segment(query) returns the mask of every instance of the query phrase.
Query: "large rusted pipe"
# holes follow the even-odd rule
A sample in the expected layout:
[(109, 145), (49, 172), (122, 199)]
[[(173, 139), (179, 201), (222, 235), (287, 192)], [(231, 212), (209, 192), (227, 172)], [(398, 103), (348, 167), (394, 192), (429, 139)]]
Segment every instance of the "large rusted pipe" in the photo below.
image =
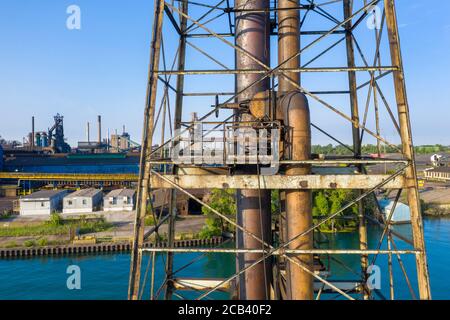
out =
[[(241, 226), (270, 244), (271, 239), (270, 198), (270, 191), (264, 190), (237, 190), (237, 221)], [(265, 64), (270, 65), (269, 14), (261, 12), (246, 12), (236, 13), (236, 45)], [(249, 269), (239, 277), (238, 286), (238, 298), (245, 300), (257, 300), (270, 298), (271, 264), (266, 261)], [(262, 66), (242, 52), (236, 51), (236, 69), (262, 69)], [(269, 5), (269, 0), (235, 0), (235, 7), (241, 9), (267, 9)], [(238, 96), (238, 102), (250, 99), (257, 93), (267, 90), (269, 86), (269, 80), (267, 79), (253, 86)], [(262, 248), (262, 244), (248, 235), (238, 230), (237, 235), (237, 248)], [(254, 82), (261, 78), (261, 74), (238, 74), (236, 78), (236, 90), (239, 92)], [(237, 269), (241, 270), (263, 256), (258, 253), (242, 253), (237, 255)], [(243, 173), (248, 173), (255, 170), (255, 167), (244, 166), (239, 170)], [(250, 121), (255, 119), (249, 114), (244, 114), (240, 117), (240, 121)]]
[[(279, 77), (279, 104), (277, 110), (277, 116), (283, 120), (287, 130), (284, 152), (284, 158), (292, 160), (306, 160), (311, 158), (311, 139), (309, 106), (305, 95), (297, 90), (293, 82), (300, 84), (300, 75), (296, 73), (285, 73)], [(291, 239), (308, 229), (312, 226), (311, 192), (304, 190), (286, 190), (285, 194), (287, 240)], [(300, 23), (299, 10), (278, 10), (278, 30), (279, 34), (278, 45), (279, 54), (278, 59), (280, 65), (300, 51)], [(294, 300), (313, 300), (313, 278), (296, 264), (287, 261), (287, 298)], [(308, 233), (290, 244), (289, 249), (313, 249), (313, 233)], [(293, 165), (286, 168), (286, 175), (294, 175), (309, 174), (311, 170), (309, 166), (297, 166)], [(294, 258), (312, 270), (313, 266), (313, 255), (299, 255)], [(297, 0), (279, 0), (278, 4), (279, 8), (293, 8), (299, 5)], [(283, 68), (300, 68), (300, 57), (283, 64)]]
[[(300, 66), (300, 56), (289, 60), (292, 56), (299, 52), (300, 48), (300, 32), (299, 27), (300, 21), (299, 10), (292, 9), (290, 10), (278, 10), (278, 62), (281, 63), (290, 60), (282, 65), (282, 69), (298, 69)], [(286, 77), (279, 77), (279, 92), (288, 92), (296, 89), (294, 85), (288, 81)], [(298, 1), (296, 0), (278, 0), (278, 8), (294, 8), (299, 6)], [(296, 83), (300, 83), (300, 73), (284, 72), (283, 74)]]

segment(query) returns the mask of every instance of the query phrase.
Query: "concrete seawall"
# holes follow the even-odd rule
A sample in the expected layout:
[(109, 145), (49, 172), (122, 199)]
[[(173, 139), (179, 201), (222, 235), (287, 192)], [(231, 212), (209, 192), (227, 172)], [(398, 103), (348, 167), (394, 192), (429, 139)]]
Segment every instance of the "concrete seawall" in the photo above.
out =
[[(41, 247), (0, 249), (0, 259), (9, 258), (16, 258), (40, 256), (54, 256), (78, 254), (101, 253), (130, 252), (131, 248), (131, 244), (127, 242), (125, 243), (105, 243), (85, 245), (73, 245), (55, 246)], [(219, 237), (215, 237), (210, 239), (203, 239), (181, 240), (175, 241), (174, 246), (177, 247), (192, 247), (210, 245), (217, 245), (223, 243), (223, 238)], [(168, 242), (152, 243), (148, 242), (144, 244), (144, 248), (158, 247), (163, 248), (168, 246)]]

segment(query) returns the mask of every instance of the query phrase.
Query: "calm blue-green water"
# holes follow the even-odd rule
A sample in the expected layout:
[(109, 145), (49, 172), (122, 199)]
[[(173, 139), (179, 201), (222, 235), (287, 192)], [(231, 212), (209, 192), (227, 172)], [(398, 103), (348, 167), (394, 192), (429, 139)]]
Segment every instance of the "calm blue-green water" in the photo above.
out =
[[(430, 218), (424, 220), (424, 230), (433, 299), (450, 299), (450, 274), (448, 274), (450, 263), (450, 219), (446, 218)], [(359, 272), (358, 268), (360, 260), (359, 255), (348, 256), (335, 256), (340, 261), (330, 261), (332, 275), (332, 279), (342, 280), (357, 279), (358, 275), (350, 271), (346, 267), (342, 266), (340, 262), (344, 262), (346, 266), (351, 266), (354, 271)], [(393, 274), (396, 299), (412, 299), (412, 295), (408, 286), (403, 272), (398, 261), (397, 257), (393, 254)], [(329, 236), (330, 243), (325, 243), (320, 247), (342, 248), (358, 248), (358, 235), (353, 233), (343, 233), (335, 235)], [(381, 287), (380, 292), (385, 298), (389, 299), (390, 289), (389, 285), (388, 260), (386, 255), (379, 255), (376, 259), (374, 264), (380, 267), (381, 271)], [(415, 266), (415, 257), (412, 255), (401, 255), (401, 259), (416, 296), (418, 296), (417, 287), (417, 280)], [(374, 250), (377, 246), (382, 232), (381, 228), (373, 227), (368, 229), (369, 248)], [(400, 225), (393, 227), (397, 232), (409, 238), (412, 238), (411, 229), (411, 225)], [(411, 246), (402, 241), (394, 237), (397, 248), (391, 248), (400, 250), (405, 249), (411, 249)], [(385, 240), (380, 249), (387, 249), (386, 241)], [(373, 262), (373, 256), (369, 256), (369, 263)], [(329, 295), (328, 298), (333, 298), (337, 295)], [(379, 296), (377, 298), (383, 298)]]
[[(18, 260), (0, 260), (0, 299), (126, 299), (127, 293), (129, 265), (129, 254), (112, 254), (108, 255), (74, 256), (66, 257), (22, 259)], [(425, 235), (427, 247), (432, 289), (434, 299), (450, 299), (450, 276), (447, 272), (450, 261), (450, 219), (426, 219), (425, 224)], [(232, 255), (220, 254), (209, 254), (178, 273), (180, 277), (194, 277), (221, 278), (232, 275), (234, 271), (234, 259)], [(348, 248), (352, 247), (356, 249), (358, 245), (357, 235), (351, 233), (328, 236), (330, 242), (322, 244), (322, 247)], [(395, 292), (396, 298), (410, 299), (411, 295), (397, 260), (394, 257), (394, 268)], [(69, 265), (78, 265), (81, 269), (81, 290), (68, 290), (66, 284), (67, 277), (66, 270)], [(332, 276), (330, 280), (336, 279), (347, 280), (357, 279), (357, 275), (345, 268), (335, 261), (330, 261)], [(415, 263), (413, 256), (406, 257), (402, 258), (413, 286), (416, 287)], [(199, 254), (176, 254), (175, 259), (175, 270), (183, 266)], [(163, 255), (158, 255), (156, 275), (156, 288), (160, 286), (163, 276)], [(375, 248), (379, 238), (380, 230), (372, 227), (369, 231), (369, 244), (371, 248)], [(359, 257), (339, 256), (338, 260), (344, 260), (353, 270), (358, 271)], [(389, 297), (388, 274), (383, 271), (381, 282), (381, 291), (384, 296)], [(382, 270), (386, 270), (387, 258), (379, 256), (376, 262)], [(199, 295), (195, 292), (182, 292), (183, 297), (193, 299)], [(406, 235), (410, 233), (410, 226), (399, 226), (398, 231)], [(217, 293), (211, 298), (227, 299), (229, 295), (222, 293)], [(396, 240), (398, 249), (409, 247), (400, 240)], [(150, 289), (147, 282), (144, 298), (148, 298)], [(325, 295), (323, 299), (333, 299), (336, 295)], [(145, 270), (147, 259), (143, 264)]]

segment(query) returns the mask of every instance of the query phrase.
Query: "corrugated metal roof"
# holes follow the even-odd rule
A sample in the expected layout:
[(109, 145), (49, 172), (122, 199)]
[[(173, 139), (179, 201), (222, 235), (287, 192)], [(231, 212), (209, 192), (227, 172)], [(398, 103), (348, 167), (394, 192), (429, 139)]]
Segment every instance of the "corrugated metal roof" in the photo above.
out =
[[(410, 209), (407, 205), (400, 202), (397, 202), (394, 213), (393, 213), (391, 218), (392, 222), (396, 223), (405, 222), (410, 222), (411, 220)], [(386, 218), (388, 218), (391, 213), (394, 203), (395, 202), (389, 199), (383, 199), (379, 201), (380, 205), (385, 214)]]
[(437, 167), (427, 171), (431, 172), (435, 172), (446, 173), (450, 173), (450, 167), (445, 167), (446, 166), (442, 167)]
[(93, 197), (102, 191), (94, 188), (89, 188), (87, 189), (82, 189), (72, 193), (66, 196), (65, 198), (69, 198), (84, 197)]
[(25, 196), (21, 197), (21, 200), (30, 200), (45, 199), (49, 199), (60, 194), (67, 193), (67, 190), (42, 190), (33, 193), (30, 195)]
[(135, 193), (135, 190), (129, 189), (116, 189), (107, 194), (106, 197), (133, 197)]

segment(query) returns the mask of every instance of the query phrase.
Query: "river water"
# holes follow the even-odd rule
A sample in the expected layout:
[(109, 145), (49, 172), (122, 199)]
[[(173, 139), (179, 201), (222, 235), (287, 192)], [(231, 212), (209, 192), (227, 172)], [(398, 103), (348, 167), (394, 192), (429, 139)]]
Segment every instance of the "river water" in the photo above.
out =
[[(57, 257), (48, 257), (21, 259), (0, 260), (0, 299), (126, 299), (127, 295), (128, 278), (130, 261), (129, 254), (113, 254)], [(447, 272), (450, 261), (450, 219), (425, 219), (424, 224), (433, 299), (450, 299), (450, 276)], [(189, 277), (221, 278), (232, 275), (234, 271), (234, 257), (229, 254), (209, 254), (178, 272), (179, 277)], [(337, 261), (330, 261), (331, 269), (331, 276), (328, 280), (356, 280), (358, 275), (340, 264), (341, 261), (358, 273), (359, 256), (337, 256)], [(354, 233), (346, 233), (335, 235), (328, 235), (321, 247), (348, 248), (358, 248), (358, 235)], [(395, 297), (401, 299), (411, 299), (411, 294), (402, 271), (394, 256), (394, 267)], [(375, 263), (382, 269), (380, 295), (374, 298), (389, 297), (389, 281), (387, 273), (387, 257), (379, 256)], [(66, 283), (69, 276), (66, 272), (70, 265), (79, 265), (81, 272), (81, 290), (69, 290)], [(413, 287), (416, 287), (415, 261), (413, 256), (402, 256), (402, 260)], [(200, 254), (176, 254), (175, 259), (175, 270), (182, 267)], [(157, 255), (157, 261), (155, 290), (160, 286), (163, 276), (164, 255)], [(369, 228), (369, 248), (375, 248), (381, 232), (379, 228)], [(196, 292), (180, 292), (184, 298), (193, 299), (200, 294)], [(397, 226), (398, 231), (405, 235), (410, 234), (410, 226)], [(228, 294), (218, 292), (213, 294), (211, 298), (229, 299)], [(397, 249), (408, 248), (408, 244), (396, 239)], [(143, 298), (149, 298), (149, 282), (146, 282)], [(325, 299), (337, 299), (336, 294), (328, 294), (321, 297)], [(145, 272), (148, 259), (144, 259), (143, 266)], [(386, 246), (384, 242), (382, 249)], [(322, 262), (327, 264), (328, 260)]]

